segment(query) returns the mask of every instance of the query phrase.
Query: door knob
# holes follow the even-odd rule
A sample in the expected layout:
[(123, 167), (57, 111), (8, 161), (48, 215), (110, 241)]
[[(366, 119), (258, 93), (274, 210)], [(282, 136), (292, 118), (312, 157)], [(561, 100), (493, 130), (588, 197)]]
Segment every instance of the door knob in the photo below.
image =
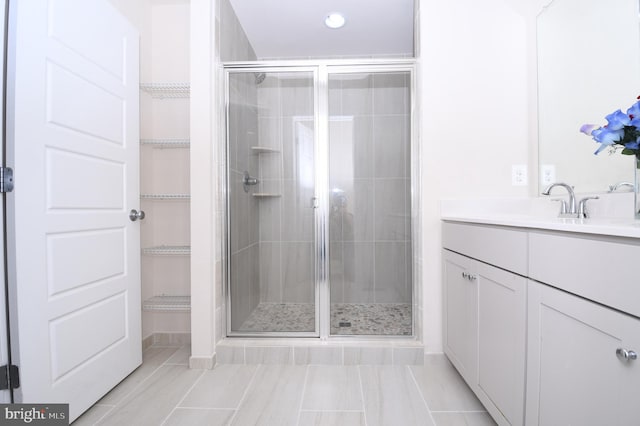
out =
[(132, 209), (129, 214), (129, 216), (130, 220), (134, 222), (138, 220), (143, 220), (145, 217), (145, 212), (141, 210), (139, 211)]
[(629, 361), (636, 360), (638, 356), (636, 352), (631, 350), (627, 350), (623, 348), (619, 348), (616, 350), (616, 354), (619, 359), (623, 361)]

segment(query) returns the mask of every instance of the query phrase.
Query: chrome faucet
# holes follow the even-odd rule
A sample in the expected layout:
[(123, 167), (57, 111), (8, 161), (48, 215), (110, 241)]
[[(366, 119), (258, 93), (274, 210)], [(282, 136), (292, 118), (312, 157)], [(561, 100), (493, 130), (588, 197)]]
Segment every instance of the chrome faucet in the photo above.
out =
[(614, 192), (623, 187), (629, 187), (632, 192), (636, 186), (633, 183), (629, 182), (618, 182), (618, 183), (611, 185), (609, 185), (609, 191), (607, 192)]
[(577, 210), (576, 205), (575, 194), (573, 190), (573, 187), (565, 183), (553, 183), (544, 189), (541, 195), (550, 195), (552, 189), (557, 186), (560, 186), (566, 189), (569, 195), (569, 199), (568, 206), (562, 199), (560, 217), (577, 217)]
[(587, 210), (587, 201), (592, 200), (599, 199), (599, 197), (597, 196), (588, 196), (580, 200), (578, 204), (578, 208), (577, 217), (581, 219), (588, 218), (589, 214)]

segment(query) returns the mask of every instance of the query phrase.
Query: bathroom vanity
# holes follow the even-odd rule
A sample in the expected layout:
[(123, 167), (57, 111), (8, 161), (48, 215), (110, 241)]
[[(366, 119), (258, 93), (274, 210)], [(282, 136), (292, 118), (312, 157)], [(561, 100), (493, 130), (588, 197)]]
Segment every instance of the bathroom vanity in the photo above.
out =
[(442, 232), (443, 253), (444, 352), (499, 425), (621, 425), (640, 424), (640, 358), (640, 279), (636, 271), (640, 256), (640, 223), (630, 220), (562, 219), (535, 219), (518, 216), (488, 216), (484, 217), (444, 216)]

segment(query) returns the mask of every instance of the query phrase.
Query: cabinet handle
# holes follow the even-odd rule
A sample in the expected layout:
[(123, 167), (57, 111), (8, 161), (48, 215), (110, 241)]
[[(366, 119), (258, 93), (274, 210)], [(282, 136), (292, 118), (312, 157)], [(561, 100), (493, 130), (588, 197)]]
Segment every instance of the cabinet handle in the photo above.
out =
[(474, 275), (467, 272), (462, 272), (462, 276), (467, 280), (472, 281), (477, 279), (478, 278)]
[(631, 350), (627, 350), (623, 348), (618, 348), (616, 351), (616, 356), (621, 360), (627, 362), (634, 360), (636, 360), (638, 356), (636, 352)]

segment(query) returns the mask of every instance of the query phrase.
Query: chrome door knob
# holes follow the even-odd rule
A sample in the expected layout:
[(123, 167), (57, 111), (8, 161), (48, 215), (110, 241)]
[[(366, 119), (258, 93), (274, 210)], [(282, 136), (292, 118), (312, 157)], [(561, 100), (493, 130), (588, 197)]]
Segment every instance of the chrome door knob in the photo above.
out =
[(145, 212), (141, 210), (139, 211), (132, 209), (129, 214), (129, 216), (130, 220), (134, 222), (138, 220), (143, 220), (145, 217)]
[(636, 352), (631, 350), (627, 350), (623, 348), (618, 348), (616, 351), (616, 355), (620, 360), (628, 362), (629, 361), (635, 360), (639, 357), (638, 356)]

